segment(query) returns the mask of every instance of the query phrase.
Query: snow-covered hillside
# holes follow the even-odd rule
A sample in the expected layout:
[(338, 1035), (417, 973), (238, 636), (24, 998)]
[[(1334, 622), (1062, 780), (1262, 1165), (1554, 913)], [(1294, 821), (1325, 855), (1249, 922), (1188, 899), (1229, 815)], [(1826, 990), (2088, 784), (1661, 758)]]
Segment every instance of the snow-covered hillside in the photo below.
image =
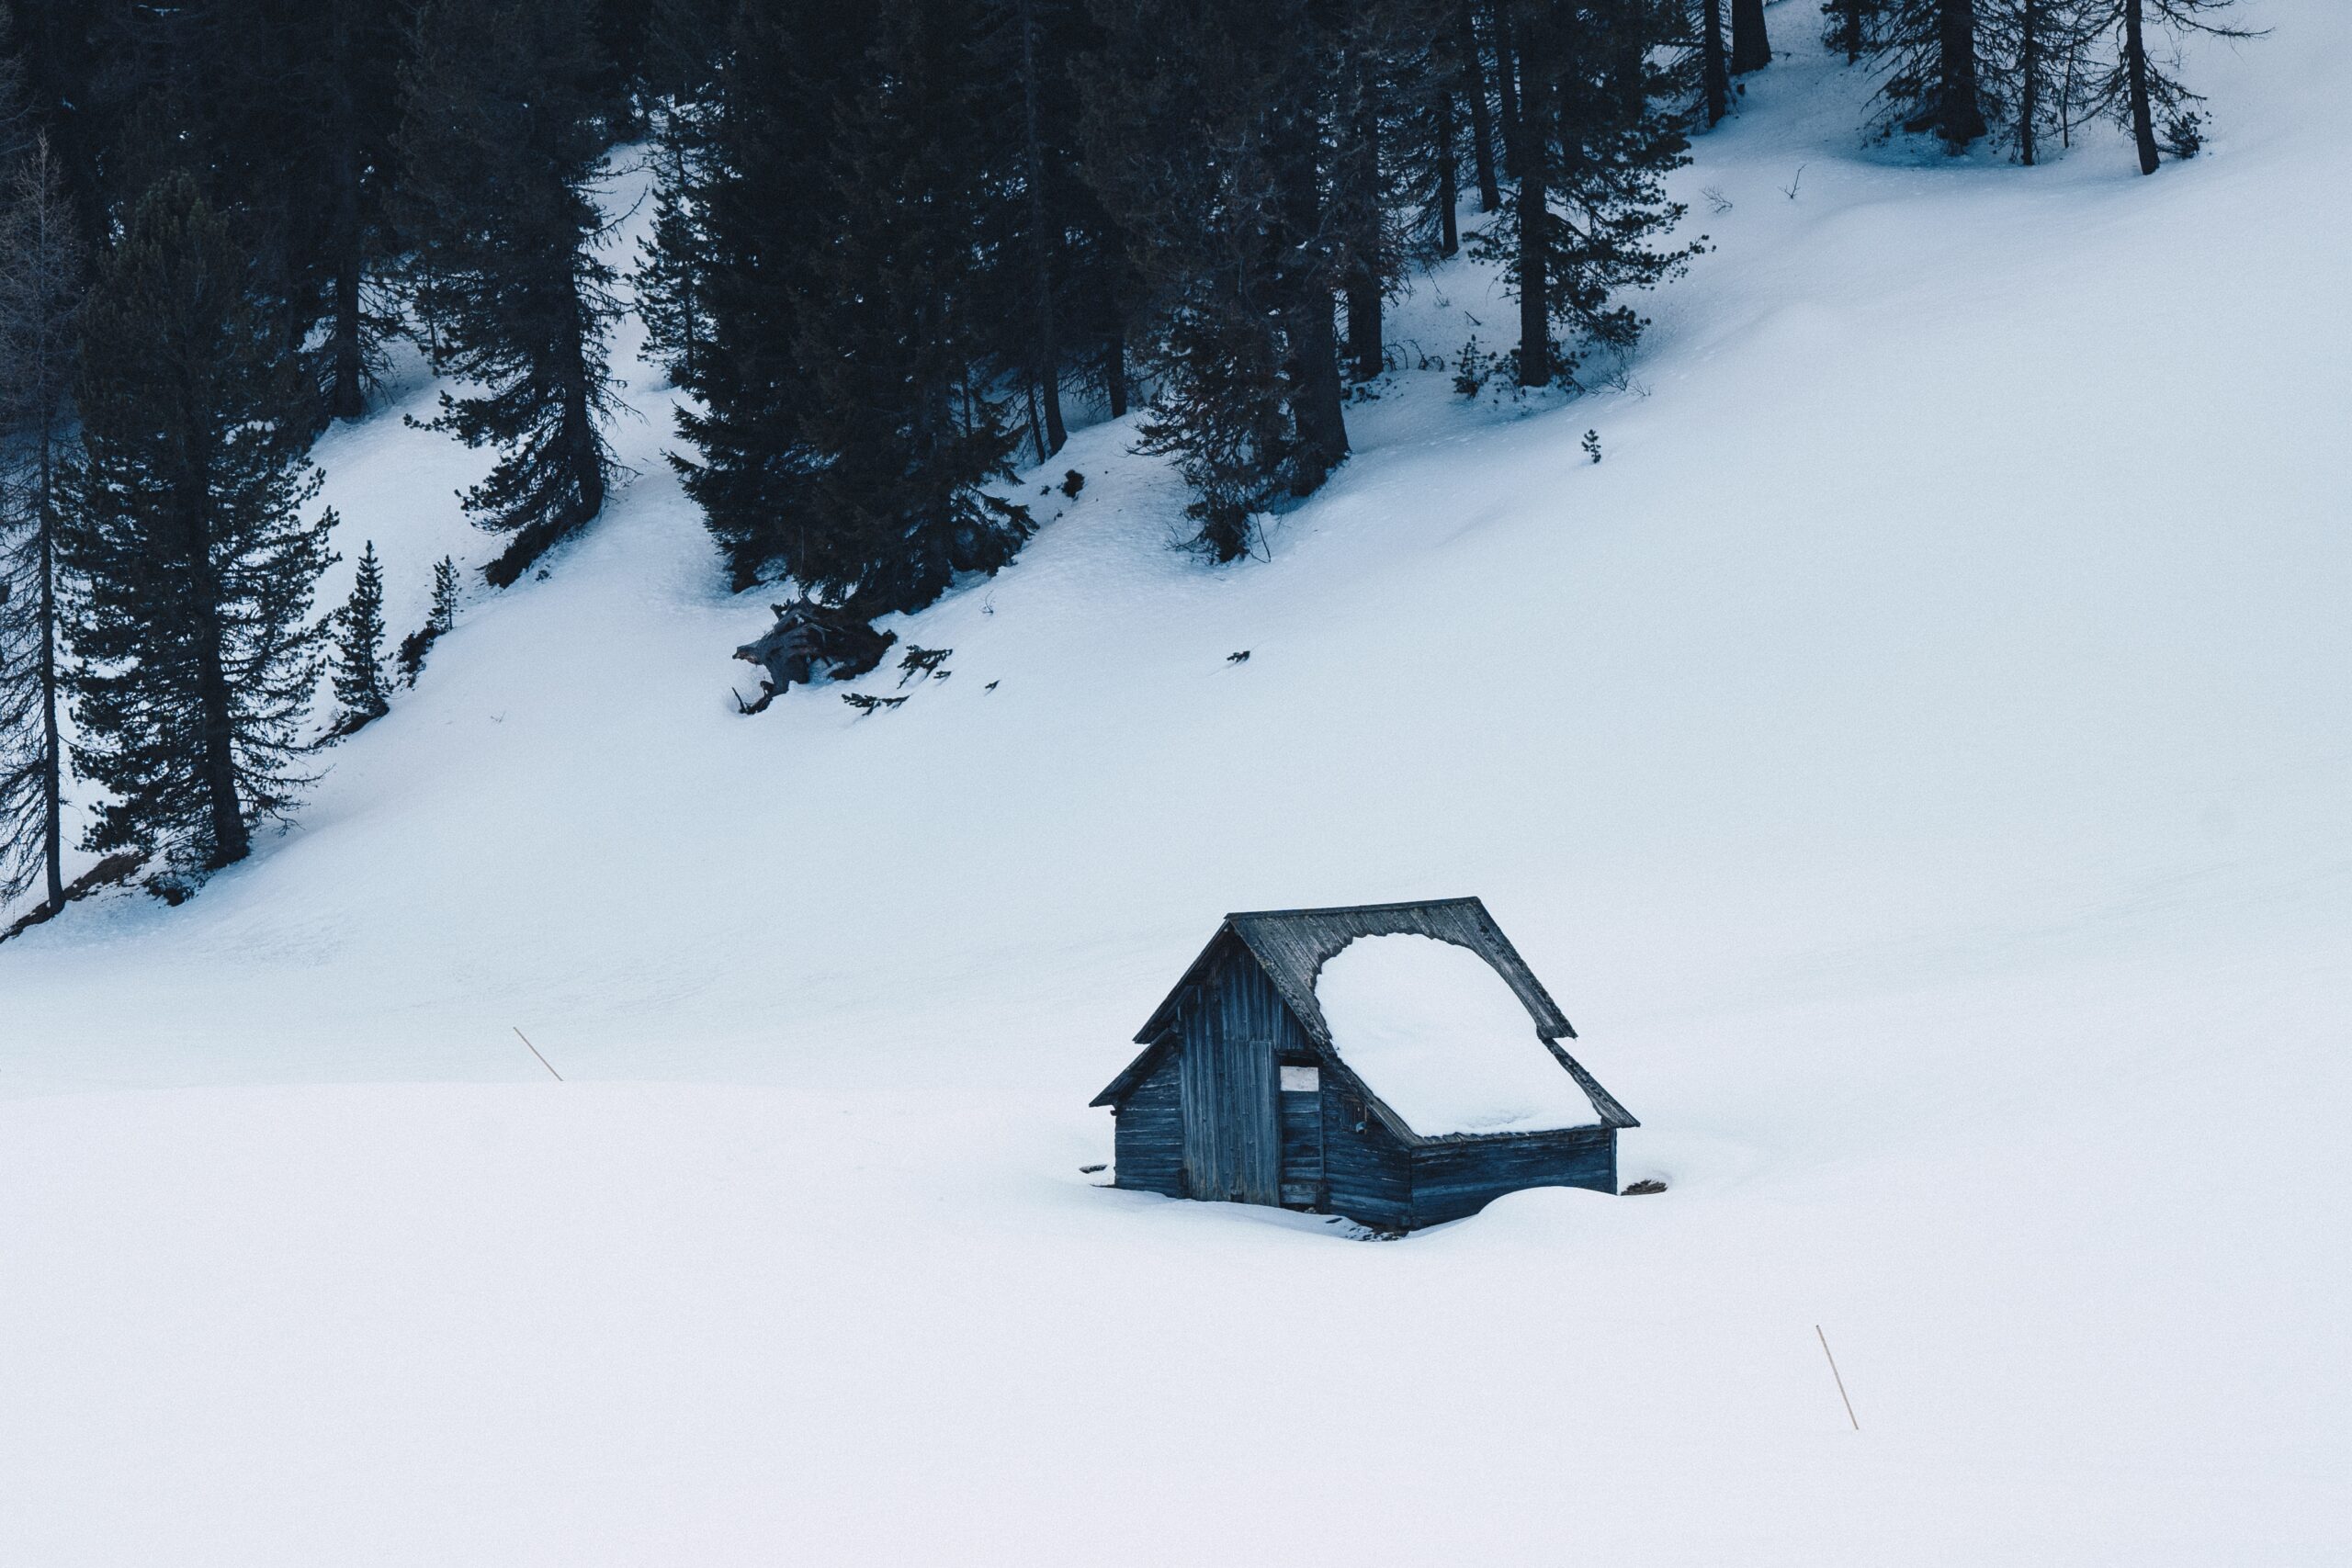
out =
[[(617, 442), (638, 477), (540, 579), (473, 600), (390, 716), (341, 748), (296, 827), (175, 910), (134, 894), (91, 901), (0, 949), (0, 1561), (30, 1564), (1193, 1563), (1581, 1561), (1645, 1564), (2340, 1563), (2348, 1553), (2343, 1156), (2352, 1030), (2352, 327), (2343, 93), (2352, 20), (2333, 0), (2271, 0), (2267, 41), (2197, 55), (2220, 120), (2210, 155), (2141, 180), (2109, 132), (2035, 171), (1858, 143), (1858, 86), (1809, 47), (1810, 6), (1773, 6), (1777, 62), (1677, 183), (1716, 250), (1647, 304), (1657, 326), (1627, 384), (1563, 406), (1458, 399), (1442, 370), (1402, 373), (1350, 415), (1357, 456), (1271, 535), (1271, 560), (1214, 570), (1167, 548), (1183, 497), (1124, 423), (1086, 429), (1023, 496), (1046, 524), (1013, 569), (894, 628), (952, 659), (900, 708), (861, 719), (827, 690), (736, 713), (766, 597), (732, 598), (667, 465), (671, 396), (639, 366)], [(1668, 1179), (1662, 1198), (1538, 1190), (1401, 1244), (1367, 1245), (1315, 1218), (1102, 1190), (1111, 1125), (1085, 1104), (1225, 909), (1480, 894), (1577, 1026), (1577, 1054), (1638, 1116), (1623, 1174)], [(432, 400), (422, 379), (320, 447), (346, 564), (375, 539), (401, 631), (422, 620), (430, 561), (489, 558), (450, 493), (485, 462), (400, 420)], [(1429, 357), (1504, 337), (1510, 302), (1466, 261), (1421, 282), (1394, 335)], [(1836, 1348), (1862, 1430), (1849, 1430), (1815, 1329)]]

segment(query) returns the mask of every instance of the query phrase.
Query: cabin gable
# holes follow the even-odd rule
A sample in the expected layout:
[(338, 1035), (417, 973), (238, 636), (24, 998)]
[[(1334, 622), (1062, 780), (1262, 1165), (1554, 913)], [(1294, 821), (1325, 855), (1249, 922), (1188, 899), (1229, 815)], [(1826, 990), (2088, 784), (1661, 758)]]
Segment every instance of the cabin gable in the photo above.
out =
[[(1116, 1187), (1198, 1199), (1261, 1203), (1337, 1213), (1375, 1228), (1407, 1230), (1464, 1217), (1506, 1192), (1541, 1184), (1616, 1190), (1615, 1131), (1638, 1123), (1557, 1042), (1574, 1031), (1476, 898), (1427, 903), (1229, 915), (1136, 1037), (1144, 1049), (1092, 1102), (1112, 1108), (1116, 1122)], [(1592, 1100), (1599, 1124), (1539, 1132), (1425, 1136), (1415, 1131), (1339, 1055), (1313, 990), (1321, 964), (1356, 937), (1405, 932), (1432, 936), (1476, 953), (1506, 980), (1528, 1010), (1538, 1039)]]

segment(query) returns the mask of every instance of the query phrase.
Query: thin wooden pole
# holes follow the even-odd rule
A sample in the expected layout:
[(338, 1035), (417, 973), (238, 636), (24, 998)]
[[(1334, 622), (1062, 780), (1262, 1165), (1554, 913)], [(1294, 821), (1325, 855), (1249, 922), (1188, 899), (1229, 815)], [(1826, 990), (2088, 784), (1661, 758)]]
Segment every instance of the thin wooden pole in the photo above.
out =
[(1820, 1325), (1816, 1324), (1816, 1332), (1831, 1368), (1838, 1388), (1854, 1430), (1859, 1431), (1859, 1423), (1834, 1359)]
[(516, 1026), (510, 1026), (526, 1046), (554, 1077), (560, 1082), (564, 1081), (545, 1057)]

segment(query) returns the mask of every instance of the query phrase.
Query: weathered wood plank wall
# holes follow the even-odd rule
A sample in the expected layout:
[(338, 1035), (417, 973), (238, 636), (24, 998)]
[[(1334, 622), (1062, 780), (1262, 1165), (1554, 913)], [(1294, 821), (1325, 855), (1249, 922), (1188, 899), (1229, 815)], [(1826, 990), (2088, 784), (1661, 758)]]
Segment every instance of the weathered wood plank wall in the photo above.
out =
[(1425, 1226), (1472, 1214), (1503, 1193), (1535, 1186), (1566, 1186), (1616, 1191), (1615, 1128), (1590, 1127), (1515, 1136), (1494, 1136), (1456, 1143), (1429, 1143), (1410, 1150), (1410, 1226)]
[(1410, 1166), (1407, 1149), (1372, 1115), (1362, 1099), (1343, 1089), (1336, 1076), (1326, 1074), (1323, 1082), (1326, 1207), (1375, 1229), (1405, 1229), (1410, 1216)]
[(1117, 1111), (1114, 1135), (1114, 1184), (1122, 1188), (1147, 1190), (1179, 1198), (1183, 1197), (1183, 1126), (1180, 1100), (1178, 1053), (1171, 1051), (1132, 1091)]
[(1280, 1145), (1276, 1101), (1276, 1043), (1288, 1011), (1256, 964), (1237, 942), (1215, 967), (1199, 1005), (1186, 1010), (1180, 1023), (1182, 1038), (1180, 1085), (1184, 1128), (1186, 1190), (1193, 1198), (1278, 1204)]

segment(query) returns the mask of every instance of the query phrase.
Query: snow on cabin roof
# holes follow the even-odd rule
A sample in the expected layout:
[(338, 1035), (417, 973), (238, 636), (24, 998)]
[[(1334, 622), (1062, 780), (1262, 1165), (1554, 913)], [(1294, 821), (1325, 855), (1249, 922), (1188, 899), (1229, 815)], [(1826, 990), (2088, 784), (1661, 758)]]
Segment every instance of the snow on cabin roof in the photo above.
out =
[(1423, 1136), (1543, 1131), (1602, 1124), (1603, 1115), (1594, 1100), (1537, 1034), (1528, 1010), (1486, 959), (1462, 945), (1414, 932), (1355, 938), (1323, 964), (1315, 989), (1339, 1057), (1418, 1134)]

